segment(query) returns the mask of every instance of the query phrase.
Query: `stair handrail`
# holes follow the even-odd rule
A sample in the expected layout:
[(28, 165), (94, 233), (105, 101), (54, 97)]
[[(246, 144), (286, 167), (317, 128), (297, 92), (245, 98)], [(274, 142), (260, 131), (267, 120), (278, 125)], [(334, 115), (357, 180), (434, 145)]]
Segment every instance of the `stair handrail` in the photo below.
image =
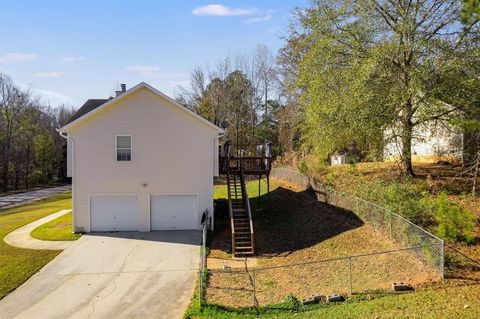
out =
[(226, 171), (227, 173), (227, 190), (228, 200), (227, 198), (231, 227), (232, 248), (232, 255), (235, 255), (235, 232), (233, 214), (233, 210), (231, 198), (230, 183), (230, 167), (229, 169), (230, 163), (230, 157), (228, 154), (227, 159)]
[(254, 239), (253, 221), (252, 218), (250, 203), (246, 187), (246, 183), (245, 180), (243, 170), (240, 170), (240, 177), (241, 181), (242, 195), (244, 203), (244, 208), (245, 206), (248, 213), (250, 227), (251, 245), (253, 254), (255, 252)]

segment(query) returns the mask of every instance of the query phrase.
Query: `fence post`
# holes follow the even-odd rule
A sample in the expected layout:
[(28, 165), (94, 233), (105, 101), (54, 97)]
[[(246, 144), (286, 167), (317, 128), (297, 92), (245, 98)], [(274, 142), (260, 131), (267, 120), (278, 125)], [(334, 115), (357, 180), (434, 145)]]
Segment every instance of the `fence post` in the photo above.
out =
[(202, 270), (200, 270), (199, 273), (199, 307), (201, 310), (202, 306), (202, 288), (203, 282), (202, 278), (203, 278), (202, 274)]
[(445, 247), (443, 239), (440, 244), (440, 250), (441, 248), (440, 255), (440, 259), (441, 263), (440, 267), (441, 271), (441, 278), (443, 281), (444, 277), (444, 257), (445, 251), (444, 249)]
[(390, 240), (394, 241), (393, 240), (393, 236), (392, 238), (393, 235), (392, 228), (393, 215), (391, 211), (389, 211), (389, 217), (390, 215), (389, 222), (389, 236)]
[(257, 307), (256, 296), (256, 272), (257, 271), (253, 270), (253, 279), (252, 277), (253, 285), (253, 303), (254, 307)]
[(349, 285), (350, 295), (353, 295), (352, 278), (352, 258), (350, 257), (348, 258), (349, 262)]

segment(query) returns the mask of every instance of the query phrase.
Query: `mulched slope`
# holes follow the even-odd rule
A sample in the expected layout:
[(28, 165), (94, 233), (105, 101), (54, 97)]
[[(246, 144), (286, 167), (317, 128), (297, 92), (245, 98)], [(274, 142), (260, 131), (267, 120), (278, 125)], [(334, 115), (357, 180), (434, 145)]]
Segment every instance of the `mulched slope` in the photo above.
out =
[[(274, 188), (267, 203), (263, 197), (263, 209), (255, 211), (254, 216), (255, 241), (257, 249), (258, 267), (265, 267), (288, 264), (382, 251), (399, 248), (383, 235), (364, 223), (353, 213), (317, 201), (309, 191), (302, 190), (282, 182), (273, 181)], [(260, 304), (265, 305), (282, 300), (289, 291), (302, 298), (316, 292), (348, 292), (348, 263), (344, 261), (326, 263), (275, 269), (259, 272), (257, 280), (257, 298)], [(413, 283), (418, 283), (430, 279), (428, 274), (420, 278), (416, 275), (421, 265), (403, 251), (402, 253), (358, 259), (353, 266), (354, 289), (362, 290), (366, 288), (376, 289), (387, 288), (391, 282), (400, 279)], [(252, 298), (251, 278), (246, 274), (212, 273), (209, 278), (209, 287), (207, 291), (207, 301), (234, 306), (251, 306)], [(228, 226), (228, 218), (217, 216), (216, 229), (211, 239), (211, 257), (227, 258), (230, 247), (230, 230)]]

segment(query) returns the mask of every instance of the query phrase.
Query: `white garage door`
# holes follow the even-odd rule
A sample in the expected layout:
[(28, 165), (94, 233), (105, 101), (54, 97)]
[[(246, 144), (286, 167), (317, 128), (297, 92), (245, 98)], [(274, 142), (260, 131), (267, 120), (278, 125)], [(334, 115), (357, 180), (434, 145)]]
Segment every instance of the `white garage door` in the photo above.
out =
[(197, 196), (193, 195), (156, 195), (151, 197), (150, 210), (151, 208), (151, 230), (191, 230), (196, 229), (197, 201)]
[(138, 231), (138, 204), (137, 196), (94, 196), (90, 198), (91, 227), (91, 231)]

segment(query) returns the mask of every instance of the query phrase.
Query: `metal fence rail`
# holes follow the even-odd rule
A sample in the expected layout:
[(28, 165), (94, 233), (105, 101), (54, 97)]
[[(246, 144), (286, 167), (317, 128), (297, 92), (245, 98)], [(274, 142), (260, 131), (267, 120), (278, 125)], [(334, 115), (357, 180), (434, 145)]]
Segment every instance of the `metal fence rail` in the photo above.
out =
[(354, 212), (358, 217), (378, 231), (386, 234), (391, 241), (397, 244), (401, 247), (410, 247), (414, 246), (423, 248), (415, 253), (415, 257), (436, 271), (440, 278), (444, 279), (444, 241), (441, 239), (401, 216), (386, 209), (376, 204), (355, 196), (327, 188), (313, 180), (309, 183), (316, 193), (319, 200), (337, 207)]
[[(316, 193), (318, 200), (353, 212), (368, 225), (385, 235), (393, 244), (394, 249), (357, 255), (268, 267), (218, 270), (206, 270), (203, 252), (200, 273), (200, 299), (212, 303), (238, 307), (266, 306), (278, 304), (290, 293), (301, 299), (317, 293), (325, 294), (336, 293), (352, 294), (390, 288), (393, 282), (405, 282), (414, 284), (442, 279), (444, 275), (444, 241), (402, 217), (380, 206), (357, 197), (329, 189), (297, 172), (283, 169), (279, 177), (292, 183), (311, 186)], [(279, 172), (274, 169), (271, 175), (278, 178)], [(357, 245), (362, 243), (351, 243)]]
[(300, 298), (305, 298), (313, 294), (325, 294), (338, 293), (349, 295), (382, 289), (389, 289), (392, 282), (401, 282), (418, 283), (439, 278), (434, 270), (417, 260), (414, 256), (420, 252), (425, 247), (417, 246), (393, 250), (314, 261), (268, 267), (232, 269), (231, 270), (211, 269), (207, 270), (208, 283), (206, 291), (206, 300), (211, 303), (220, 304), (227, 306), (243, 307), (270, 306), (280, 303), (289, 292)]
[(287, 168), (276, 168), (272, 170), (272, 177), (276, 177), (306, 187), (311, 187), (315, 192), (318, 200), (346, 210), (354, 212), (358, 217), (378, 231), (388, 235), (389, 239), (400, 247), (423, 246), (422, 250), (416, 254), (416, 257), (436, 270), (440, 278), (444, 279), (444, 241), (436, 236), (409, 221), (403, 217), (376, 204), (352, 195), (334, 190), (325, 186), (321, 183), (298, 172)]

